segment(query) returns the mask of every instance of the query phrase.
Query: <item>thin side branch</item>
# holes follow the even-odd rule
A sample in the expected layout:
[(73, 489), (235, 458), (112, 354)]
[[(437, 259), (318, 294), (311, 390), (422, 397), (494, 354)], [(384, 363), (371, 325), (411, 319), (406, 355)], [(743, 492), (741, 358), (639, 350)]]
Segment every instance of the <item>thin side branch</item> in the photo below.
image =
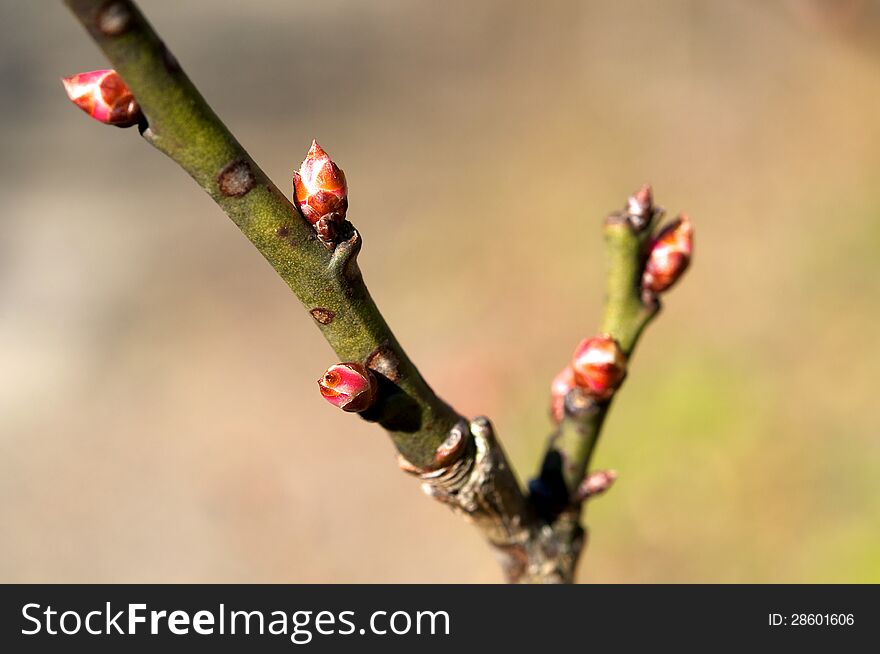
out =
[[(607, 292), (600, 332), (610, 336), (618, 342), (627, 360), (630, 360), (642, 332), (660, 311), (660, 301), (654, 296), (645, 297), (641, 288), (644, 266), (653, 226), (663, 213), (657, 210), (646, 223), (639, 227), (635, 226), (625, 213), (615, 213), (607, 218), (604, 228), (608, 255)], [(606, 402), (595, 402), (585, 398), (582, 394), (575, 393), (567, 401), (568, 408), (555, 446), (566, 455), (567, 465), (563, 468), (568, 492), (573, 493), (585, 475), (613, 398)]]
[[(531, 482), (531, 500), (544, 520), (551, 524), (557, 533), (569, 533), (580, 538), (585, 534), (581, 521), (586, 500), (604, 491), (616, 477), (616, 473), (604, 471), (589, 475), (589, 467), (604, 423), (616, 392), (607, 397), (597, 397), (576, 386), (565, 394), (563, 408), (556, 431), (549, 437), (539, 476)], [(599, 334), (617, 343), (628, 366), (642, 332), (660, 311), (659, 292), (645, 287), (646, 264), (658, 237), (655, 228), (663, 214), (662, 208), (654, 207), (650, 187), (645, 186), (630, 199), (626, 210), (611, 214), (606, 220), (604, 229), (608, 255), (607, 295)], [(670, 280), (664, 291), (682, 274), (689, 260), (690, 236), (688, 231), (687, 238), (688, 254), (667, 264)]]

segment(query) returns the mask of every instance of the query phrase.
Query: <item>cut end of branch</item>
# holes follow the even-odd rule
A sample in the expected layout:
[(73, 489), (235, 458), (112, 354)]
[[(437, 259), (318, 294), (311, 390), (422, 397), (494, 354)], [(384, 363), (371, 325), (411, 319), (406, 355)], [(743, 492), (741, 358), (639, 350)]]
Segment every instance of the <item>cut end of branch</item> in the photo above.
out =
[(425, 479), (433, 479), (442, 476), (443, 472), (462, 458), (467, 450), (470, 443), (471, 432), (467, 421), (461, 419), (449, 432), (447, 437), (435, 451), (430, 467), (421, 468), (410, 462), (402, 455), (398, 455), (398, 465), (405, 472), (419, 476)]

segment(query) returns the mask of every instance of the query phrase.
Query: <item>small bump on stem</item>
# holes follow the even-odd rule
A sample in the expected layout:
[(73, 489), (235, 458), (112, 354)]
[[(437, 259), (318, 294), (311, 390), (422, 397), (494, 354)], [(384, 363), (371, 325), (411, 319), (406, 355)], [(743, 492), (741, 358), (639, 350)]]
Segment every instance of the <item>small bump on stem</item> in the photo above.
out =
[(218, 176), (218, 187), (222, 195), (229, 197), (241, 197), (247, 194), (253, 187), (255, 183), (255, 177), (248, 162), (244, 160), (236, 160), (227, 165)]
[(126, 32), (129, 28), (133, 18), (129, 7), (124, 3), (112, 0), (102, 7), (99, 11), (96, 20), (96, 24), (100, 32), (106, 36), (112, 37), (119, 36)]
[(328, 325), (332, 323), (335, 317), (335, 315), (333, 311), (329, 309), (321, 307), (317, 307), (310, 310), (310, 313), (314, 320), (322, 325)]

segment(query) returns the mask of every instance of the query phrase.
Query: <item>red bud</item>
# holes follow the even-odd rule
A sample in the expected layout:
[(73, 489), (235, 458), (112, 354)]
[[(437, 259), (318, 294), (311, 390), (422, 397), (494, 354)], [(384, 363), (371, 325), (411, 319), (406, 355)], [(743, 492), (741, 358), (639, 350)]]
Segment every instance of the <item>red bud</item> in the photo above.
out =
[(643, 288), (657, 294), (665, 291), (673, 285), (681, 276), (687, 268), (690, 262), (693, 245), (693, 228), (686, 215), (682, 213), (677, 219), (663, 229), (653, 241), (651, 246), (642, 281)]
[(576, 387), (574, 371), (570, 364), (561, 371), (554, 378), (551, 384), (551, 415), (556, 423), (560, 422), (564, 416), (565, 398), (569, 391)]
[(314, 224), (323, 217), (330, 214), (336, 214), (343, 220), (347, 210), (347, 185), (343, 171), (335, 164), (317, 142), (313, 141), (312, 145), (298, 172), (294, 172), (293, 178), (294, 190), (294, 201), (310, 224)]
[(357, 363), (350, 362), (336, 364), (330, 367), (318, 381), (321, 394), (329, 402), (347, 412), (360, 412), (369, 408), (375, 401), (377, 394), (377, 382), (374, 374), (362, 365)]
[(622, 382), (626, 374), (626, 359), (616, 340), (608, 336), (603, 335), (585, 339), (579, 344), (574, 353), (572, 361), (572, 366), (577, 385), (590, 395), (598, 399), (609, 399)]
[(70, 99), (91, 117), (103, 123), (123, 127), (127, 127), (137, 124), (141, 118), (141, 111), (130, 90), (115, 70), (99, 70), (78, 74), (62, 79), (66, 91)]

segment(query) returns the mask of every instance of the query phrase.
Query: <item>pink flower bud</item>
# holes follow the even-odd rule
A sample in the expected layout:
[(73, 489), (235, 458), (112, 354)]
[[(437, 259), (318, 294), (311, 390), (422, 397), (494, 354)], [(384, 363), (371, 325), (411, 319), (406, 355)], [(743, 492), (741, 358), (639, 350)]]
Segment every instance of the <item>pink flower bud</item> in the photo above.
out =
[(691, 257), (693, 245), (693, 228), (686, 215), (682, 213), (678, 218), (662, 230), (652, 242), (642, 281), (643, 288), (656, 294), (666, 291), (677, 281), (688, 267)]
[(628, 198), (624, 213), (626, 217), (634, 229), (639, 232), (646, 228), (663, 214), (663, 209), (654, 205), (652, 186), (645, 184)]
[(298, 172), (294, 172), (293, 178), (294, 190), (294, 201), (305, 218), (313, 225), (323, 217), (332, 214), (337, 214), (340, 220), (344, 218), (348, 207), (346, 179), (343, 172), (330, 158), (317, 142), (313, 141), (312, 145)]
[(62, 79), (66, 91), (70, 99), (91, 117), (103, 123), (123, 127), (127, 127), (137, 124), (142, 116), (140, 109), (131, 92), (115, 70), (99, 70), (78, 74)]
[(618, 475), (615, 470), (600, 470), (588, 474), (581, 483), (576, 494), (577, 499), (582, 500), (598, 496), (611, 488)]
[(577, 385), (590, 395), (601, 400), (609, 399), (622, 382), (626, 374), (626, 359), (616, 340), (605, 335), (585, 339), (579, 344), (574, 353), (572, 361), (572, 366)]
[(576, 386), (574, 371), (570, 364), (556, 375), (551, 383), (551, 415), (554, 421), (558, 423), (563, 419), (565, 412), (564, 408), (566, 395)]
[(642, 218), (648, 217), (653, 209), (653, 197), (652, 188), (649, 184), (645, 184), (631, 196), (627, 199), (627, 213)]
[(369, 408), (375, 401), (378, 392), (376, 379), (372, 372), (359, 363), (348, 362), (336, 364), (330, 367), (318, 381), (321, 394), (329, 402), (347, 412), (360, 412)]

